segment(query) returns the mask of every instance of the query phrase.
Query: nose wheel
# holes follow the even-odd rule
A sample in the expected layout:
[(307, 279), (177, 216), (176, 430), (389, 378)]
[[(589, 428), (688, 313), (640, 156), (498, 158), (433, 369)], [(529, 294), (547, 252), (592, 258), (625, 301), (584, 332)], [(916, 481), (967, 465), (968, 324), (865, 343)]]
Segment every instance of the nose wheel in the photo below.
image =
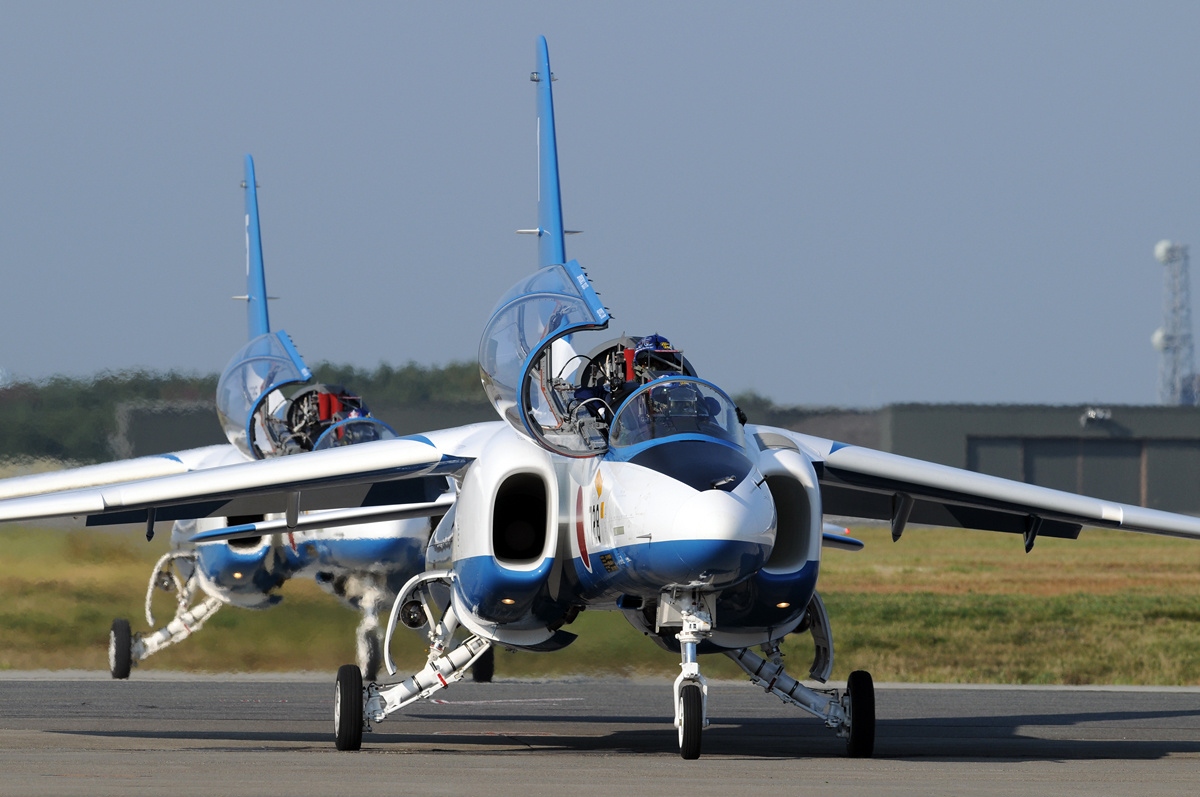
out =
[(694, 760), (700, 757), (702, 741), (702, 732), (704, 723), (703, 708), (703, 697), (701, 687), (694, 683), (686, 683), (681, 687), (678, 710), (680, 718), (678, 732), (678, 737), (681, 757), (686, 760)]

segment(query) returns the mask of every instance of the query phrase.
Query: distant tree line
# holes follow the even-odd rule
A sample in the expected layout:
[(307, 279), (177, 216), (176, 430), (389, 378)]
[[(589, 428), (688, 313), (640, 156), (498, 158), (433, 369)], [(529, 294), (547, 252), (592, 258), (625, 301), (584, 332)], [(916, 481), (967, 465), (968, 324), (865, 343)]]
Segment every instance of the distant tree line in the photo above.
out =
[[(125, 371), (100, 373), (90, 378), (55, 377), (35, 382), (12, 382), (0, 387), (0, 460), (43, 458), (85, 463), (113, 460), (119, 408), (136, 402), (206, 403), (213, 406), (212, 418), (200, 418), (204, 432), (211, 432), (213, 442), (223, 439), (215, 415), (216, 374), (190, 374), (178, 372)], [(365, 399), (372, 412), (403, 435), (497, 418), (481, 387), (476, 363), (456, 362), (440, 366), (382, 364), (373, 369), (322, 362), (313, 369), (316, 382), (340, 385)], [(749, 391), (734, 397), (753, 423), (797, 428), (807, 419), (832, 410), (778, 406), (769, 399)], [(192, 445), (179, 443), (160, 450), (178, 450)]]
[(455, 362), (442, 366), (424, 366), (411, 362), (398, 368), (384, 363), (372, 370), (323, 362), (313, 368), (316, 382), (341, 385), (366, 397), (369, 404), (400, 405), (427, 403), (471, 404), (487, 402), (480, 380), (478, 365), (472, 362)]
[[(84, 463), (108, 461), (113, 458), (111, 441), (117, 428), (117, 407), (130, 402), (206, 402), (214, 404), (218, 374), (190, 374), (178, 372), (127, 371), (103, 372), (90, 378), (54, 377), (45, 380), (9, 382), (0, 388), (0, 459), (47, 458)], [(367, 398), (369, 406), (384, 418), (425, 406), (464, 411), (475, 421), (484, 409), (490, 410), (474, 363), (453, 363), (443, 366), (424, 366), (412, 363), (397, 367), (385, 363), (372, 370), (322, 362), (313, 369), (315, 381), (340, 385)]]
[(103, 372), (91, 378), (54, 377), (36, 382), (11, 382), (0, 388), (0, 457), (9, 459), (22, 457), (51, 458), (83, 463), (110, 460), (109, 439), (116, 427), (116, 406), (127, 401), (214, 401), (217, 376), (176, 373), (132, 372)]

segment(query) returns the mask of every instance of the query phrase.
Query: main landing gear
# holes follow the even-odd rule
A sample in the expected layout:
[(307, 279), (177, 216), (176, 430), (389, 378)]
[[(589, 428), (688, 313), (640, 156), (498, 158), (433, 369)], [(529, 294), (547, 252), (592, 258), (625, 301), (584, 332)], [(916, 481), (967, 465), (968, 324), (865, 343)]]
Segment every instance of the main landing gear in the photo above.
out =
[[(778, 641), (760, 647), (764, 655), (760, 656), (747, 648), (724, 652), (747, 673), (752, 681), (783, 701), (796, 706), (820, 719), (846, 741), (848, 756), (858, 758), (873, 755), (876, 723), (873, 679), (867, 671), (851, 671), (844, 691), (809, 688), (785, 672)], [(802, 628), (806, 627), (812, 632), (815, 648), (815, 657), (809, 674), (812, 679), (825, 683), (833, 669), (833, 643), (828, 616), (820, 596), (814, 593)]]
[(869, 757), (873, 754), (875, 730), (875, 706), (873, 680), (867, 671), (854, 671), (849, 676), (846, 690), (840, 694), (837, 690), (817, 690), (809, 688), (786, 673), (781, 662), (773, 662), (763, 658), (748, 649), (726, 652), (750, 677), (755, 684), (784, 701), (796, 706), (822, 720), (846, 741), (849, 757)]
[(174, 618), (163, 628), (148, 634), (133, 634), (128, 620), (121, 618), (114, 620), (110, 632), (108, 658), (113, 679), (128, 679), (133, 667), (151, 655), (195, 633), (223, 605), (219, 599), (211, 597), (192, 606), (193, 599), (198, 591), (195, 575), (194, 554), (190, 552), (170, 552), (161, 557), (152, 572), (145, 601), (145, 615), (148, 623), (153, 629), (155, 622), (150, 606), (155, 588), (176, 592), (177, 603)]
[(337, 674), (335, 687), (334, 704), (335, 743), (338, 750), (357, 750), (361, 748), (363, 730), (364, 696), (362, 672), (357, 665), (347, 664), (340, 667)]
[[(381, 685), (373, 682), (364, 685), (361, 671), (357, 665), (345, 665), (338, 670), (335, 688), (335, 739), (338, 750), (360, 750), (363, 732), (393, 713), (462, 679), (492, 648), (490, 641), (476, 634), (456, 643), (453, 638), (460, 624), (451, 603), (438, 618), (430, 586), (450, 587), (453, 573), (431, 572), (414, 577), (396, 598), (384, 643), (384, 659), (389, 673), (396, 674), (387, 649), (397, 621), (413, 629), (428, 628), (429, 654), (425, 668), (398, 683)], [(874, 753), (875, 705), (872, 677), (865, 671), (851, 672), (845, 690), (809, 688), (785, 672), (778, 642), (761, 645), (763, 656), (747, 648), (724, 651), (764, 690), (824, 721), (845, 740), (850, 757), (869, 757)], [(681, 590), (661, 595), (656, 622), (659, 628), (679, 627), (681, 672), (673, 684), (674, 719), (681, 758), (692, 760), (701, 756), (703, 731), (709, 724), (707, 716), (708, 685), (697, 664), (699, 644), (713, 637), (712, 606), (714, 595), (692, 590)], [(809, 676), (824, 683), (832, 669), (833, 649), (827, 614), (818, 596), (808, 606), (807, 627), (812, 630), (817, 653)]]
[(357, 750), (361, 748), (363, 732), (393, 713), (418, 700), (423, 699), (461, 679), (491, 650), (491, 642), (474, 634), (455, 644), (453, 637), (460, 624), (451, 605), (442, 613), (440, 619), (435, 617), (437, 607), (430, 592), (431, 582), (447, 582), (453, 577), (448, 573), (431, 572), (415, 576), (397, 596), (384, 641), (384, 661), (389, 673), (396, 674), (388, 649), (397, 620), (412, 628), (428, 627), (429, 653), (426, 665), (422, 670), (398, 683), (383, 685), (371, 682), (364, 687), (361, 672), (357, 665), (344, 665), (339, 669), (335, 686), (335, 742), (338, 750)]
[[(875, 705), (873, 679), (865, 670), (850, 673), (845, 691), (812, 689), (785, 672), (778, 642), (762, 645), (763, 657), (746, 648), (724, 652), (766, 691), (819, 718), (845, 740), (849, 757), (870, 757), (874, 752), (875, 729)], [(707, 683), (699, 671), (696, 654), (699, 643), (712, 636), (712, 615), (708, 594), (681, 591), (662, 595), (658, 608), (658, 627), (680, 625), (681, 673), (674, 683), (675, 720), (681, 758), (694, 760), (700, 756), (702, 731), (707, 725)], [(807, 627), (813, 632), (816, 654), (809, 676), (823, 683), (828, 677), (833, 667), (833, 646), (828, 617), (819, 596), (815, 595), (808, 608)]]

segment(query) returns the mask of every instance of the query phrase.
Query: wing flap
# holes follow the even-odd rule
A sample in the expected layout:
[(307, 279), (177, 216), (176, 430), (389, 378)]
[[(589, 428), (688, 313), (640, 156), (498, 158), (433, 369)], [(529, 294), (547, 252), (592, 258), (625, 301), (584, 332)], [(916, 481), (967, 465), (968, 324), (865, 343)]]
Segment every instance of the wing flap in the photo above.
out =
[[(1026, 531), (1026, 520), (1030, 513), (956, 504), (945, 501), (916, 498), (908, 519), (910, 523), (1022, 534)], [(893, 518), (895, 491), (877, 491), (820, 480), (823, 511), (829, 515), (889, 521)], [(1078, 537), (1082, 524), (1044, 518), (1038, 534), (1045, 536), (1073, 539)]]

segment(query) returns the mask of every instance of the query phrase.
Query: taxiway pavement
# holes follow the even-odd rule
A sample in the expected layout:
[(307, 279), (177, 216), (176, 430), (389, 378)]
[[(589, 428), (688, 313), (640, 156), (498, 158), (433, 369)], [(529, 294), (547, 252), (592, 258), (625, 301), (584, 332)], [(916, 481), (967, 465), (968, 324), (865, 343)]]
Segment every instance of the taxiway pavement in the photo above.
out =
[(0, 673), (0, 795), (307, 795), (447, 795), (612, 797), (633, 794), (739, 797), (746, 794), (865, 795), (1192, 794), (1200, 777), (1200, 689), (1038, 688), (883, 685), (877, 691), (878, 729), (875, 759), (853, 760), (844, 757), (844, 745), (823, 724), (746, 683), (712, 683), (703, 757), (689, 763), (678, 758), (668, 680), (590, 679), (459, 684), (377, 726), (358, 753), (339, 753), (332, 745), (332, 676), (192, 676), (136, 671), (128, 682), (114, 682), (101, 673)]

